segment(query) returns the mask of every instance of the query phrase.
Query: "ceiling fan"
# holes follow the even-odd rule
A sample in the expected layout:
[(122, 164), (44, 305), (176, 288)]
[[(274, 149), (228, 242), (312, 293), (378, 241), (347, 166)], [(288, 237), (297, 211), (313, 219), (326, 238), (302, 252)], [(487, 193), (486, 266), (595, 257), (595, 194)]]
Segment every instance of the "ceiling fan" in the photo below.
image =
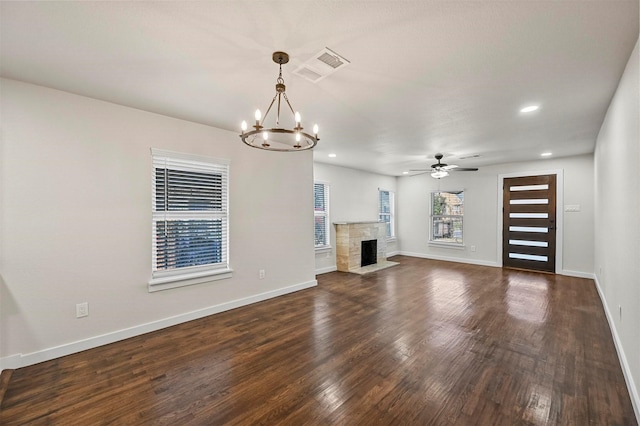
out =
[(450, 165), (440, 162), (443, 158), (443, 154), (438, 153), (434, 156), (438, 163), (431, 165), (431, 169), (419, 169), (409, 170), (412, 172), (421, 172), (425, 173), (430, 172), (432, 177), (438, 179), (448, 176), (450, 171), (477, 171), (479, 168), (468, 168), (460, 167), (456, 165)]

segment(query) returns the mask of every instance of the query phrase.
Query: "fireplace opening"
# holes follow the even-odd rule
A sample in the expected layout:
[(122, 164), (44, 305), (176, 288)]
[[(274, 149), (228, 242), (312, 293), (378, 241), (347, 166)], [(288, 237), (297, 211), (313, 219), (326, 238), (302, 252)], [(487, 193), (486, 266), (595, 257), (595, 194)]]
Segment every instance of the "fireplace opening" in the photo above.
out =
[(361, 241), (361, 267), (377, 263), (377, 240), (370, 240), (366, 241)]

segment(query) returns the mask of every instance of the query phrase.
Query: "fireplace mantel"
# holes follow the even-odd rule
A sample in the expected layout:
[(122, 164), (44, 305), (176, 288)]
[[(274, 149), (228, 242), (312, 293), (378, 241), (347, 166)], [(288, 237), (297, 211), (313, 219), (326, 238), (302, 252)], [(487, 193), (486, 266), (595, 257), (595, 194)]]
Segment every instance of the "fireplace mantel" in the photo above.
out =
[[(371, 221), (351, 221), (347, 222), (334, 222), (336, 229), (336, 262), (338, 271), (362, 274), (382, 269), (398, 263), (386, 261), (386, 224), (383, 222)], [(361, 242), (370, 240), (377, 240), (376, 264), (361, 267)]]

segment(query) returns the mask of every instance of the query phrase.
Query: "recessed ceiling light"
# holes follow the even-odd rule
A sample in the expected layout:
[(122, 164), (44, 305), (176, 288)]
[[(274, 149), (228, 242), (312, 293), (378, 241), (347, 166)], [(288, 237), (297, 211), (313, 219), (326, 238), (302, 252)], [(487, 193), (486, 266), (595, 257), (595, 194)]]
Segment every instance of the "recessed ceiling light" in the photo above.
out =
[(402, 174), (405, 175), (409, 174), (409, 172), (407, 171), (403, 171)]
[(539, 109), (539, 106), (537, 105), (529, 105), (531, 106), (527, 106), (521, 109), (520, 112), (525, 113), (527, 113), (535, 111)]
[(327, 155), (329, 156), (327, 157), (334, 158), (337, 156), (335, 153), (331, 153)]
[(541, 153), (542, 158), (543, 157), (547, 157), (552, 155), (552, 153), (550, 152), (543, 152), (545, 153)]

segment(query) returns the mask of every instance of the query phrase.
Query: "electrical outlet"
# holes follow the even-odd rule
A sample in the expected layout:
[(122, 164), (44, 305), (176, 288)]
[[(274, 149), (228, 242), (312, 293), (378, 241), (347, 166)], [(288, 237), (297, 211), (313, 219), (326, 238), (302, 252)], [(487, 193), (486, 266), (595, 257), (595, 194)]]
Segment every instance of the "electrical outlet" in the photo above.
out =
[(265, 277), (265, 270), (261, 269), (260, 271), (259, 269), (259, 279), (264, 279)]
[(476, 246), (474, 245), (472, 245), (470, 246), (471, 252), (475, 252), (476, 250)]
[(88, 316), (88, 302), (84, 302), (82, 303), (76, 304), (76, 317), (79, 318)]

